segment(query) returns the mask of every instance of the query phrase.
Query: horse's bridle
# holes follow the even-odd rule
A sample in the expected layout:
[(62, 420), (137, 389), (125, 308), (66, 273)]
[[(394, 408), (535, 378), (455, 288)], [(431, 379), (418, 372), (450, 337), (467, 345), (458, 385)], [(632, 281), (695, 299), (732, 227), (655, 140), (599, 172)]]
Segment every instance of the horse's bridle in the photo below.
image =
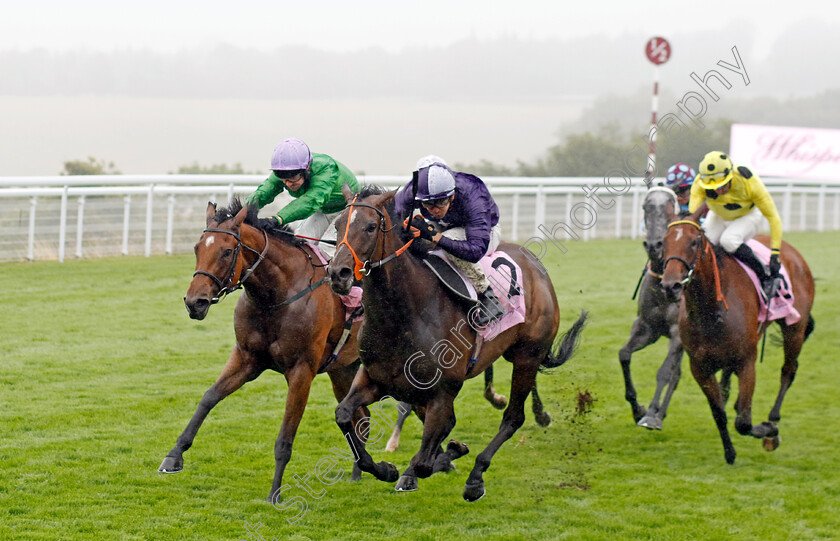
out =
[[(223, 281), (211, 273), (203, 270), (196, 270), (192, 276), (203, 275), (212, 279), (219, 289), (215, 296), (210, 301), (211, 305), (219, 302), (228, 294), (241, 288), (244, 281), (247, 280), (264, 258), (268, 250), (269, 246), (267, 234), (264, 230), (262, 231), (265, 239), (265, 247), (262, 252), (256, 250), (243, 243), (239, 234), (232, 231), (215, 228), (205, 228), (203, 233), (211, 232), (228, 234), (234, 237), (237, 241), (232, 263), (227, 276)], [(257, 255), (257, 260), (242, 274), (237, 281), (235, 277), (238, 260), (242, 247), (252, 252)]]
[[(379, 239), (379, 233), (385, 233), (389, 232), (395, 228), (397, 224), (392, 225), (390, 228), (385, 228), (386, 216), (384, 212), (372, 205), (365, 203), (356, 203), (357, 195), (352, 202), (348, 203), (346, 207), (351, 209), (347, 217), (347, 223), (343, 240), (336, 245), (336, 254), (342, 245), (346, 245), (350, 252), (354, 260), (354, 276), (356, 280), (360, 280), (374, 269), (381, 266), (404, 253), (413, 242), (420, 234), (419, 230), (413, 231), (413, 237), (393, 254), (374, 262), (369, 259), (363, 263), (358, 256), (348, 241), (349, 231), (353, 210), (354, 207), (366, 207), (375, 211), (380, 216), (379, 225), (377, 229), (377, 236), (374, 242), (374, 246), (377, 246)], [(383, 235), (382, 250), (384, 253), (384, 237)]]
[(693, 264), (689, 264), (685, 259), (679, 256), (671, 256), (665, 259), (663, 266), (663, 272), (669, 261), (674, 260), (678, 261), (684, 265), (688, 270), (686, 277), (678, 283), (683, 285), (687, 284), (692, 278), (696, 265), (698, 264), (708, 247), (705, 237), (702, 233), (702, 229), (700, 225), (690, 220), (678, 220), (668, 224), (667, 228), (669, 229), (676, 225), (689, 224), (698, 229), (701, 233), (701, 243), (704, 245), (697, 251), (697, 255)]

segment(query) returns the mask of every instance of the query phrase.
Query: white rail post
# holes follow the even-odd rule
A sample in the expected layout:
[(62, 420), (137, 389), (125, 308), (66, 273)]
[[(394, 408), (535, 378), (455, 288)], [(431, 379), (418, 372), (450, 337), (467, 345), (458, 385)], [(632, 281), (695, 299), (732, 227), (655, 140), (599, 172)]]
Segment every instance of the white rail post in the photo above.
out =
[(153, 202), (154, 184), (150, 184), (148, 189), (146, 215), (145, 238), (145, 248), (144, 253), (146, 257), (150, 257), (151, 253), (152, 233)]
[(537, 188), (535, 207), (535, 213), (534, 236), (538, 237), (540, 233), (539, 228), (545, 221), (545, 201), (544, 188), (541, 183)]
[(60, 210), (59, 240), (58, 253), (58, 261), (63, 263), (65, 255), (66, 229), (67, 207), (67, 203), (69, 188), (69, 186), (65, 185), (62, 192)]
[(228, 187), (228, 203), (229, 205), (232, 201), (234, 196), (234, 185), (232, 182)]
[(175, 196), (174, 194), (170, 194), (168, 198), (167, 218), (166, 239), (166, 255), (172, 255), (173, 251), (172, 241), (174, 216)]
[(615, 207), (615, 222), (614, 235), (616, 239), (621, 238), (622, 228), (622, 209), (623, 197), (617, 197), (616, 199), (617, 201)]
[(123, 232), (122, 255), (128, 255), (129, 251), (129, 234), (130, 216), (131, 196), (132, 195), (128, 194), (124, 196), (124, 209), (123, 228)]
[(515, 193), (513, 196), (512, 209), (512, 227), (511, 240), (515, 242), (518, 240), (518, 231), (519, 209), (519, 194)]
[(799, 231), (805, 231), (807, 223), (806, 221), (807, 215), (807, 193), (803, 192), (800, 196), (800, 210)]
[(630, 227), (631, 235), (631, 239), (636, 239), (639, 233), (639, 204), (640, 206), (639, 197), (639, 193), (637, 190), (633, 190), (632, 208), (631, 215), (631, 223)]
[(36, 216), (37, 196), (32, 196), (30, 199), (29, 228), (28, 237), (27, 260), (34, 261), (34, 243)]
[(782, 217), (784, 227), (793, 227), (791, 222), (792, 218), (792, 185), (788, 184), (785, 188), (783, 204), (783, 215)]
[(825, 198), (827, 186), (826, 184), (820, 185), (820, 190), (818, 194), (817, 222), (817, 232), (824, 232), (824, 216)]
[(840, 193), (836, 193), (834, 199), (834, 210), (833, 229), (836, 230), (840, 229)]
[(77, 223), (76, 248), (76, 257), (80, 259), (83, 257), (82, 249), (83, 229), (84, 216), (85, 196), (83, 195), (78, 198)]

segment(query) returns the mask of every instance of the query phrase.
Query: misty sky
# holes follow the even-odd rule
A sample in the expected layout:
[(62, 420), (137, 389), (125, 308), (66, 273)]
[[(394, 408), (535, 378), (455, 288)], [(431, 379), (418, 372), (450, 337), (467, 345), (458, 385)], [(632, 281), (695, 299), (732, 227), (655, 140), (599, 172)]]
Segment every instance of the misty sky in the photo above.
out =
[(515, 37), (524, 39), (573, 38), (595, 35), (613, 36), (643, 31), (652, 35), (715, 30), (735, 22), (754, 35), (755, 54), (760, 57), (767, 53), (771, 43), (791, 24), (808, 20), (840, 24), (840, 10), (825, 1), (801, 0), (796, 2), (709, 0), (698, 2), (663, 0), (628, 2), (624, 0), (590, 0), (583, 2), (564, 2), (543, 0), (465, 0), (426, 0), (412, 3), (387, 0), (331, 0), (309, 1), (246, 0), (237, 2), (214, 0), (144, 0), (140, 2), (115, 2), (111, 0), (29, 0), (25, 2), (6, 2), (0, 20), (0, 50), (42, 48), (58, 51), (76, 50), (101, 51), (144, 48), (169, 52), (185, 49), (199, 49), (223, 43), (266, 51), (285, 45), (305, 45), (331, 51), (353, 51), (374, 46), (393, 52), (408, 48), (445, 46), (465, 37), (484, 39)]
[[(475, 163), (483, 159), (506, 165), (538, 159), (599, 95), (638, 95), (651, 89), (653, 67), (643, 57), (644, 40), (657, 34), (670, 38), (674, 46), (673, 58), (661, 69), (662, 98), (660, 114), (674, 109), (674, 101), (694, 86), (688, 74), (715, 69), (717, 60), (731, 61), (736, 44), (751, 74), (748, 88), (736, 77), (720, 104), (710, 104), (710, 115), (734, 100), (762, 96), (808, 96), (840, 85), (835, 59), (840, 49), (840, 9), (824, 10), (830, 3), (805, 0), (794, 3), (709, 0), (703, 2), (651, 1), (427, 1), (417, 3), (371, 0), (282, 1), (148, 0), (141, 2), (31, 0), (3, 4), (0, 30), (0, 176), (58, 174), (64, 161), (94, 157), (114, 162), (123, 173), (166, 173), (188, 164), (242, 163), (247, 170), (265, 170), (272, 147), (286, 136), (302, 137), (317, 151), (332, 154), (358, 173), (396, 174), (411, 170), (417, 157), (434, 152), (452, 162)], [(646, 103), (637, 109), (616, 112), (645, 122), (651, 115)]]

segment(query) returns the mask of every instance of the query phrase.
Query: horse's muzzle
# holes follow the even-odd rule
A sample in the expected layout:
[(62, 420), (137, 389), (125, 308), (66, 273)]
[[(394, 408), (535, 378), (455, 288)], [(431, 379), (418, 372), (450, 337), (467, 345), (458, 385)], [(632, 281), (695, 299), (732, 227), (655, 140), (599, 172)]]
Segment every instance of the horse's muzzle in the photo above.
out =
[(660, 284), (660, 288), (670, 302), (676, 302), (680, 297), (682, 293), (683, 288), (683, 284), (678, 281), (664, 280)]
[(211, 305), (210, 300), (202, 297), (196, 298), (192, 298), (184, 297), (184, 302), (189, 314), (190, 318), (198, 320), (203, 320), (206, 316)]
[(336, 267), (330, 266), (329, 270), (330, 286), (334, 292), (340, 295), (345, 295), (349, 293), (353, 283), (354, 274), (352, 269), (346, 266), (340, 267)]

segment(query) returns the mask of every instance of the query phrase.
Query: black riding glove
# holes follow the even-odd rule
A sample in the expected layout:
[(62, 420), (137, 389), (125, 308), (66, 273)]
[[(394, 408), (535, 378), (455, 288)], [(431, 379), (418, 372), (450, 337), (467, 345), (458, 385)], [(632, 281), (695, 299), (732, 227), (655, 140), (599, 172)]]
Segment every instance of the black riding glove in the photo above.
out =
[(434, 226), (430, 224), (420, 215), (415, 215), (411, 222), (411, 226), (417, 228), (420, 232), (420, 238), (425, 239), (431, 241), (436, 233)]
[(769, 265), (769, 272), (771, 277), (775, 277), (779, 275), (781, 264), (779, 260), (779, 253), (773, 253), (770, 258)]

